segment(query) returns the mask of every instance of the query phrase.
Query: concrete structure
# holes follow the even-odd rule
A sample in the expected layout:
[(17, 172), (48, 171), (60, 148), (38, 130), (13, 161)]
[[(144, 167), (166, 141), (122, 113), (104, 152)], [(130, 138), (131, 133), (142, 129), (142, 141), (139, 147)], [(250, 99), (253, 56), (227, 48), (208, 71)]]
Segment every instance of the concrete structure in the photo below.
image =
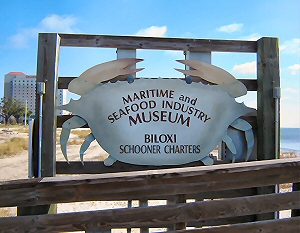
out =
[[(36, 97), (36, 76), (34, 75), (27, 75), (22, 72), (11, 72), (5, 75), (4, 86), (4, 98), (10, 98), (22, 101), (25, 105), (27, 101), (27, 108), (33, 112), (34, 115), (35, 113)], [(66, 100), (67, 92), (66, 90), (58, 90), (57, 95), (57, 104), (59, 105), (66, 104)], [(56, 113), (58, 114), (62, 114), (65, 112), (61, 110), (60, 110)]]

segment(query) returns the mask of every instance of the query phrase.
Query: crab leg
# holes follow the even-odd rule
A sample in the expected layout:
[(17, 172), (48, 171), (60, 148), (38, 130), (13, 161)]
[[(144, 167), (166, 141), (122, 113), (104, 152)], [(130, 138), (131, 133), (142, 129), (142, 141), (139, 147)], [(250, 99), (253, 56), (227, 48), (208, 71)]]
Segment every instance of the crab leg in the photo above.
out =
[(214, 162), (212, 158), (208, 156), (204, 157), (201, 161), (202, 161), (204, 165), (213, 165)]
[(95, 140), (95, 138), (93, 134), (91, 132), (90, 134), (86, 136), (85, 140), (81, 146), (80, 151), (80, 157), (82, 165), (84, 165), (84, 163), (83, 159), (84, 153), (88, 148), (90, 146), (91, 142)]
[(110, 155), (109, 154), (109, 158), (108, 156), (104, 161), (104, 165), (106, 166), (110, 166), (115, 162), (117, 161), (115, 158)]
[(235, 144), (234, 146), (232, 139), (227, 135), (227, 132), (223, 137), (222, 139), (223, 141), (231, 152), (233, 153), (233, 157), (232, 161), (233, 163), (235, 162), (235, 158), (234, 153), (235, 155), (237, 151), (236, 150)]
[(77, 116), (74, 116), (63, 123), (60, 138), (61, 149), (64, 156), (67, 162), (69, 163), (67, 155), (67, 150), (66, 148), (70, 133), (71, 129), (77, 128), (85, 125), (87, 122), (83, 119)]
[(252, 130), (252, 126), (246, 121), (242, 119), (238, 118), (231, 124), (231, 126), (237, 129), (245, 132), (245, 136), (247, 144), (247, 151), (246, 162), (249, 159), (253, 150), (254, 144), (254, 135)]

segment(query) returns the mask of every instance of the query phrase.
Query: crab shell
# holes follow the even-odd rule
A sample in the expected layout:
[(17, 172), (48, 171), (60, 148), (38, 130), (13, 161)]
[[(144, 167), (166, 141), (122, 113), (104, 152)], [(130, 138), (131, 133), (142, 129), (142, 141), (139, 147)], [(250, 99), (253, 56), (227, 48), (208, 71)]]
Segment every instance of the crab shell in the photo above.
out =
[[(125, 81), (102, 84), (85, 94), (78, 100), (72, 100), (64, 108), (82, 118), (87, 122), (96, 140), (114, 159), (131, 164), (146, 165), (177, 165), (205, 159), (208, 155), (222, 140), (226, 133), (228, 126), (237, 118), (252, 111), (242, 103), (237, 103), (234, 98), (226, 92), (218, 85), (205, 85), (201, 83), (195, 83), (187, 84), (184, 80), (176, 79), (138, 79), (130, 84)], [(141, 96), (141, 91), (145, 92), (149, 90), (161, 90), (170, 94), (163, 96)], [(136, 147), (152, 148), (152, 151), (137, 151), (128, 149)], [(167, 100), (171, 104), (173, 109), (165, 106)], [(173, 140), (164, 140), (168, 137)]]

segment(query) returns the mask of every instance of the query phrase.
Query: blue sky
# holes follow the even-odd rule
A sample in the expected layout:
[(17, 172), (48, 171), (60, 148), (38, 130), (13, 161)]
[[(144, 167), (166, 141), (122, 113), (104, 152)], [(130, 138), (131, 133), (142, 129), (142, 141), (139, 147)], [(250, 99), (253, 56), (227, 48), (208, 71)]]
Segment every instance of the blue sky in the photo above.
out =
[[(139, 0), (91, 1), (67, 0), (62, 1), (54, 0), (29, 1), (21, 0), (0, 0), (1, 5), (0, 10), (0, 97), (3, 97), (3, 85), (4, 75), (12, 71), (19, 71), (29, 74), (36, 74), (37, 48), (37, 38), (39, 32), (52, 32), (121, 35), (133, 35), (171, 37), (211, 39), (233, 39), (256, 40), (264, 36), (276, 37), (280, 38), (280, 65), (282, 94), (281, 103), (281, 127), (300, 127), (300, 0), (289, 1), (275, 0), (254, 1), (219, 0), (205, 1), (179, 0), (175, 1), (151, 0)], [(59, 71), (59, 76), (77, 76), (90, 67), (103, 62), (116, 59), (115, 49), (68, 48), (62, 47), (60, 56)], [(137, 57), (146, 60), (138, 65), (147, 68), (137, 76), (150, 77), (181, 77), (181, 74), (173, 69), (183, 67), (174, 60), (184, 58), (183, 53), (172, 51), (154, 51), (144, 50), (137, 52)], [(212, 53), (212, 63), (223, 68), (238, 78), (256, 78), (256, 54), (230, 53)], [(240, 100), (251, 106), (256, 106), (256, 94), (251, 92)]]

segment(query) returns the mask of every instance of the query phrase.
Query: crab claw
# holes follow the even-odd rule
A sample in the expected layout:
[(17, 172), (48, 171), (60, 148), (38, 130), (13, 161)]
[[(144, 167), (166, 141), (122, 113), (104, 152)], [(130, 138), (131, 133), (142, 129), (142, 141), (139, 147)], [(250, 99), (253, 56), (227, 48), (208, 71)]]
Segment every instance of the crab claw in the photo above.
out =
[(84, 163), (83, 159), (84, 153), (90, 145), (93, 140), (94, 142), (95, 138), (94, 136), (91, 132), (90, 134), (86, 136), (85, 140), (81, 146), (80, 151), (80, 157), (82, 165), (84, 165)]
[(253, 150), (254, 144), (254, 135), (252, 130), (252, 126), (246, 121), (242, 119), (238, 118), (232, 124), (231, 122), (231, 126), (237, 129), (245, 132), (245, 137), (247, 144), (247, 153), (245, 161), (248, 161), (250, 157)]
[(67, 147), (67, 141), (68, 141), (71, 129), (72, 129), (84, 126), (84, 125), (88, 123), (83, 119), (77, 116), (74, 116), (63, 123), (62, 128), (62, 130), (60, 138), (61, 149), (64, 156), (67, 162), (68, 163), (69, 163), (68, 159), (66, 145)]
[(216, 66), (206, 63), (195, 60), (176, 60), (179, 62), (188, 66), (194, 69), (190, 70), (186, 70), (178, 69), (175, 68), (176, 70), (185, 74), (197, 77), (199, 77), (209, 82), (220, 85), (220, 88), (227, 92), (232, 96), (234, 97), (238, 97), (246, 94), (247, 90), (244, 84), (236, 79), (235, 77), (228, 72)]
[(105, 81), (110, 80), (118, 76), (123, 75), (133, 74), (140, 71), (145, 68), (136, 69), (132, 67), (137, 63), (143, 61), (143, 59), (127, 58), (122, 58), (124, 59), (119, 59), (112, 61), (99, 64), (89, 69), (83, 73), (77, 78), (72, 80), (69, 84), (68, 89), (69, 91), (77, 94), (82, 95), (95, 88), (99, 84)]
[(235, 154), (237, 153), (235, 145), (233, 143), (232, 139), (226, 134), (225, 134), (222, 139), (227, 146), (228, 148), (232, 153), (233, 154), (232, 163), (234, 163), (236, 158), (235, 159)]
[(132, 66), (139, 62), (143, 61), (143, 59), (129, 58), (121, 58), (123, 59), (119, 59), (103, 63), (97, 65), (92, 67), (84, 72), (79, 76), (81, 79), (89, 81), (96, 80), (96, 83), (99, 83), (105, 81), (105, 80), (100, 81), (98, 80), (102, 78), (98, 76), (100, 72), (101, 73), (106, 72), (108, 73), (113, 70), (121, 70)]

